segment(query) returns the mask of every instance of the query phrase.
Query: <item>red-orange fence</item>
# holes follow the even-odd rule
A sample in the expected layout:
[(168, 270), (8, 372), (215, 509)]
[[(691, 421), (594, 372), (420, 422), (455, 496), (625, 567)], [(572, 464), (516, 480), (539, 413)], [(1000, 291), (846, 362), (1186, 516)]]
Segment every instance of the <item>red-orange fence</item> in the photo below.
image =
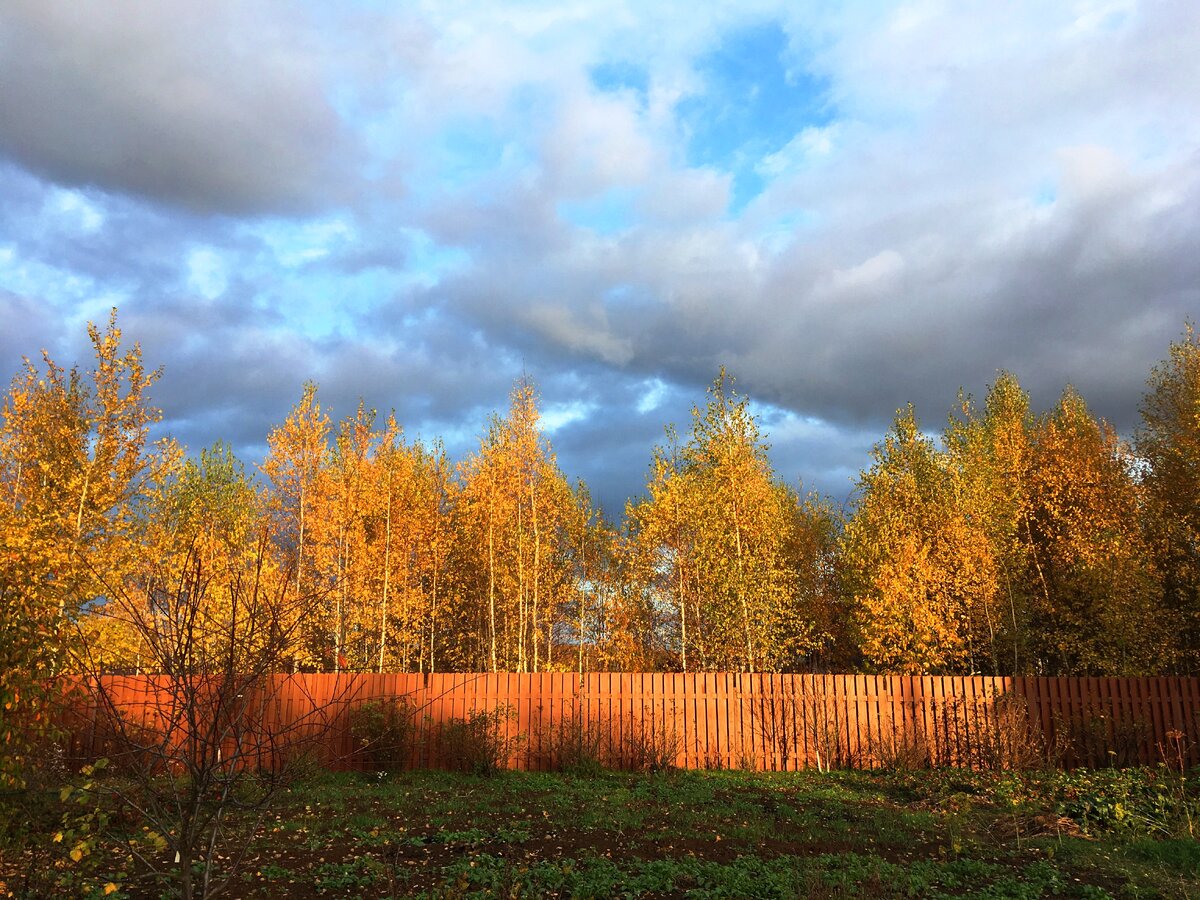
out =
[[(591, 754), (612, 764), (667, 763), (686, 768), (731, 767), (784, 770), (812, 767), (871, 767), (901, 765), (955, 765), (997, 767), (1040, 764), (1071, 766), (1154, 764), (1166, 758), (1190, 766), (1200, 763), (1200, 678), (1085, 678), (637, 673), (340, 674), (281, 675), (233, 690), (212, 689), (216, 705), (187, 710), (191, 695), (163, 676), (106, 676), (98, 705), (95, 690), (82, 692), (67, 723), (76, 756), (101, 755), (122, 742), (113, 737), (115, 712), (125, 730), (149, 736), (169, 729), (176, 752), (240, 753), (260, 766), (305, 743), (328, 765), (343, 768), (452, 765), (457, 749), (453, 729), (481, 713), (502, 711), (490, 721), (515, 750), (508, 765), (522, 769), (552, 769), (570, 755)], [(380, 721), (400, 721), (404, 744), (376, 753)], [(361, 712), (376, 710), (374, 727)]]

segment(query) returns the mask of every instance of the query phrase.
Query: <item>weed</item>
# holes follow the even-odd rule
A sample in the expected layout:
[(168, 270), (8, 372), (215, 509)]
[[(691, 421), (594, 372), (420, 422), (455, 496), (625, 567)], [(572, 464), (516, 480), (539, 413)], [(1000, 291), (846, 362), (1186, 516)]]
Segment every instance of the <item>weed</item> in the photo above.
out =
[(1189, 779), (1186, 772), (1185, 760), (1189, 755), (1190, 748), (1183, 733), (1176, 728), (1167, 732), (1165, 744), (1160, 744), (1158, 748), (1162, 762), (1159, 767), (1165, 799), (1169, 799), (1177, 818), (1182, 819), (1189, 837), (1196, 838), (1197, 820), (1200, 816), (1200, 801), (1189, 788)]
[(1143, 720), (1089, 706), (1081, 712), (1064, 720), (1059, 720), (1060, 729), (1069, 743), (1069, 750), (1075, 763), (1091, 767), (1126, 767), (1135, 765), (1141, 755), (1140, 748), (1145, 742), (1150, 727)]
[(1048, 744), (1039, 725), (1030, 714), (1025, 698), (1011, 694), (990, 697), (971, 707), (967, 717), (955, 716), (955, 722), (964, 722), (967, 735), (956, 735), (957, 743), (966, 745), (965, 763), (974, 767), (994, 771), (1027, 770), (1042, 767), (1061, 758), (1065, 747)]
[[(739, 772), (600, 773), (588, 778), (514, 771), (499, 779), (421, 770), (381, 782), (358, 774), (323, 774), (288, 793), (245, 884), (261, 897), (298, 893), (329, 896), (536, 896), (843, 897), (979, 896), (986, 897), (1200, 895), (1200, 843), (1190, 840), (1166, 766), (1157, 770), (987, 773), (974, 770)], [(111, 841), (124, 842), (129, 823), (113, 819), (91, 858), (117, 866)], [(1195, 795), (1193, 775), (1181, 773), (1183, 797)], [(229, 828), (240, 833), (251, 824), (231, 813)], [(0, 880), (13, 881), (0, 851)]]
[(319, 891), (337, 891), (337, 896), (348, 897), (354, 890), (369, 888), (385, 877), (385, 867), (380, 861), (367, 857), (341, 863), (326, 863), (319, 866), (314, 873), (314, 886)]
[(925, 735), (909, 726), (903, 726), (895, 729), (872, 736), (868, 742), (868, 753), (878, 766), (887, 770), (904, 770), (927, 769), (933, 765), (933, 755)]

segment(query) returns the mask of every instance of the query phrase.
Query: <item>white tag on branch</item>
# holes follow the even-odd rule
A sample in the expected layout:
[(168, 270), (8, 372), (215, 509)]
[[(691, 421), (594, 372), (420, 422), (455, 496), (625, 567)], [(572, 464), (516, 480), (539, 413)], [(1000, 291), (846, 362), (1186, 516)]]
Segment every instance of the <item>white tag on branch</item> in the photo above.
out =
[(175, 855), (175, 863), (177, 864), (179, 863), (181, 858), (180, 855), (180, 851), (179, 853), (178, 849)]

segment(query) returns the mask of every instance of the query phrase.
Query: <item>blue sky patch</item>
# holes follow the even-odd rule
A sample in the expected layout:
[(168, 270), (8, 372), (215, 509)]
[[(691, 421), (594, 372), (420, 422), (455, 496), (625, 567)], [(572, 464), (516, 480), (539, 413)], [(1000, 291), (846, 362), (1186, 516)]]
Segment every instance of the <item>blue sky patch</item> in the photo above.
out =
[(602, 235), (611, 235), (631, 227), (636, 221), (632, 208), (633, 192), (626, 188), (612, 188), (595, 197), (579, 200), (559, 200), (556, 206), (558, 216), (562, 220)]
[(633, 91), (644, 98), (648, 94), (649, 82), (648, 71), (643, 67), (626, 62), (605, 62), (589, 68), (589, 75), (592, 83), (598, 90), (609, 92)]
[(717, 168), (735, 175), (731, 211), (737, 213), (764, 188), (765, 179), (755, 168), (762, 158), (779, 150), (806, 127), (825, 125), (832, 119), (827, 100), (828, 82), (787, 65), (788, 38), (777, 21), (733, 32), (721, 44), (699, 61), (696, 67), (705, 84), (703, 92), (683, 99), (676, 109), (689, 134), (688, 162)]

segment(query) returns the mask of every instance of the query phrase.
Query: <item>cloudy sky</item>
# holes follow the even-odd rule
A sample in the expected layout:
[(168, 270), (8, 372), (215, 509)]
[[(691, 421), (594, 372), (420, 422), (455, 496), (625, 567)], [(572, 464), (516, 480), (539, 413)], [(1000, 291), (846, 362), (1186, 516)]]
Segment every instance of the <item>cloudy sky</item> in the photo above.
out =
[(670, 420), (683, 425), (722, 363), (758, 405), (779, 475), (842, 499), (899, 405), (913, 401), (927, 429), (937, 431), (961, 386), (980, 395), (999, 369), (1010, 369), (1044, 406), (1072, 381), (1098, 412), (1129, 431), (1148, 370), (1200, 309), (1200, 13), (1193, 2), (758, 2), (500, 2), (328, 3), (6, 1), (0, 8), (0, 362), (8, 374), (44, 346), (61, 362), (83, 360), (84, 325), (118, 306), (122, 328), (165, 373), (154, 394), (169, 431), (195, 450), (224, 438), (252, 463), (309, 378), (336, 415), (352, 413), (357, 401), (397, 414), (410, 436), (442, 436), (456, 456), (476, 446), (485, 419), (524, 371), (539, 385), (548, 433), (568, 476), (585, 478), (611, 515), (642, 488), (650, 452)]

